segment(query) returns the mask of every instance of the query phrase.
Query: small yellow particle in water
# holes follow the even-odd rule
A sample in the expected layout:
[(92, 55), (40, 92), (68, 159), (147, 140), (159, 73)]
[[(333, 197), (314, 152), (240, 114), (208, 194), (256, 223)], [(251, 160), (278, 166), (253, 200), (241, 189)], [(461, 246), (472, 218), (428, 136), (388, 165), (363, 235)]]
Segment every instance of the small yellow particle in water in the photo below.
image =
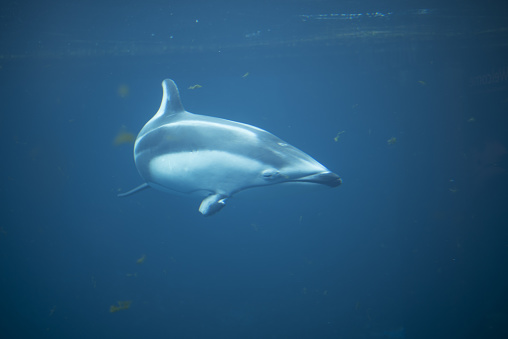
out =
[(455, 193), (459, 190), (455, 187), (451, 187), (453, 188), (449, 188), (449, 190), (451, 193)]
[(388, 145), (392, 145), (396, 143), (397, 141), (396, 137), (393, 137), (389, 139), (388, 138), (387, 143)]
[(334, 141), (337, 142), (338, 142), (339, 138), (341, 134), (345, 133), (344, 129), (343, 131), (338, 132), (336, 136), (334, 137)]
[(145, 260), (146, 259), (146, 255), (144, 254), (138, 259), (137, 259), (136, 263), (138, 264), (142, 264)]
[(423, 86), (427, 85), (427, 83), (425, 81), (421, 80), (419, 80), (418, 83)]
[(243, 76), (242, 74), (242, 78), (247, 78), (245, 77), (249, 76), (249, 72), (246, 72)]
[(196, 85), (189, 86), (188, 89), (192, 90), (201, 88), (204, 87), (198, 84), (194, 84)]
[(471, 117), (466, 121), (470, 123), (475, 122), (475, 118), (473, 117)]
[(117, 94), (122, 98), (126, 98), (128, 96), (130, 91), (129, 86), (128, 86), (124, 84), (120, 84), (117, 90)]
[(135, 135), (129, 132), (123, 130), (118, 133), (113, 142), (115, 146), (118, 146), (123, 144), (132, 143), (135, 141)]
[(111, 305), (110, 308), (110, 312), (113, 313), (121, 310), (125, 310), (129, 308), (130, 308), (131, 302), (132, 301), (118, 301), (117, 305)]

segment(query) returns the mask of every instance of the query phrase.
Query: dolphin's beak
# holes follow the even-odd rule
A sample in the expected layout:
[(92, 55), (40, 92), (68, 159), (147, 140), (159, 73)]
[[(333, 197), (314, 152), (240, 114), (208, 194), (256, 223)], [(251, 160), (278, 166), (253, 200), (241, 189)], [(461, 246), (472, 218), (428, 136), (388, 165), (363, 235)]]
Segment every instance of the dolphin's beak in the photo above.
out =
[(328, 172), (322, 172), (304, 177), (298, 179), (295, 181), (302, 182), (308, 182), (312, 183), (321, 184), (331, 187), (336, 187), (342, 184), (342, 179), (336, 174), (332, 172), (326, 171)]

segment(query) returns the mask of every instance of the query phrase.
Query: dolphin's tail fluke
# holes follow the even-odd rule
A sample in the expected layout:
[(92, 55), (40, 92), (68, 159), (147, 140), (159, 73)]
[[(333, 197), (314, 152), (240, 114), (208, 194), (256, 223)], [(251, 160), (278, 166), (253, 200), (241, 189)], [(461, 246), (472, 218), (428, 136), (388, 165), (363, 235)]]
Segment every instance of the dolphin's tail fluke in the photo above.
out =
[(119, 197), (123, 197), (128, 196), (143, 190), (150, 187), (149, 186), (147, 183), (146, 183), (144, 183), (124, 193), (121, 193), (116, 196)]

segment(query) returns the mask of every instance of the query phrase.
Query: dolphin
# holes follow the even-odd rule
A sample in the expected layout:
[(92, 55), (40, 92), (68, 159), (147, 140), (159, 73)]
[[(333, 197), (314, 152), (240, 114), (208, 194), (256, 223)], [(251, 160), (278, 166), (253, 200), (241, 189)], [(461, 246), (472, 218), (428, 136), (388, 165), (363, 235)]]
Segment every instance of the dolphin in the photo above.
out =
[(267, 131), (250, 125), (219, 118), (195, 114), (185, 111), (181, 102), (178, 89), (174, 81), (166, 78), (162, 83), (163, 97), (159, 110), (145, 125), (139, 133), (134, 144), (134, 160), (138, 171), (145, 183), (127, 192), (117, 196), (124, 197), (150, 187), (169, 193), (194, 194), (205, 196), (198, 210), (205, 216), (213, 215), (224, 207), (228, 198), (241, 191), (251, 188), (285, 183), (314, 184), (335, 187), (342, 183), (342, 179), (305, 153), (283, 141)]

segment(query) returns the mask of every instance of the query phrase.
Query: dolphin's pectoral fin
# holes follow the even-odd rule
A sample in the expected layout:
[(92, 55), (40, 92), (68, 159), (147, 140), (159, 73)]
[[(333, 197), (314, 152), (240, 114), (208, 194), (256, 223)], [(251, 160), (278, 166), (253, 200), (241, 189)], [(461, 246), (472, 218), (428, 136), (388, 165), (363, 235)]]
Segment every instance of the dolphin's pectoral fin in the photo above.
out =
[(229, 196), (222, 194), (212, 194), (214, 195), (210, 195), (203, 200), (199, 208), (199, 211), (205, 216), (210, 216), (218, 212), (219, 211), (225, 206), (227, 197)]
[(118, 194), (117, 196), (120, 197), (124, 197), (138, 192), (147, 188), (149, 188), (149, 186), (147, 183), (143, 183), (135, 188), (130, 190), (127, 192)]

